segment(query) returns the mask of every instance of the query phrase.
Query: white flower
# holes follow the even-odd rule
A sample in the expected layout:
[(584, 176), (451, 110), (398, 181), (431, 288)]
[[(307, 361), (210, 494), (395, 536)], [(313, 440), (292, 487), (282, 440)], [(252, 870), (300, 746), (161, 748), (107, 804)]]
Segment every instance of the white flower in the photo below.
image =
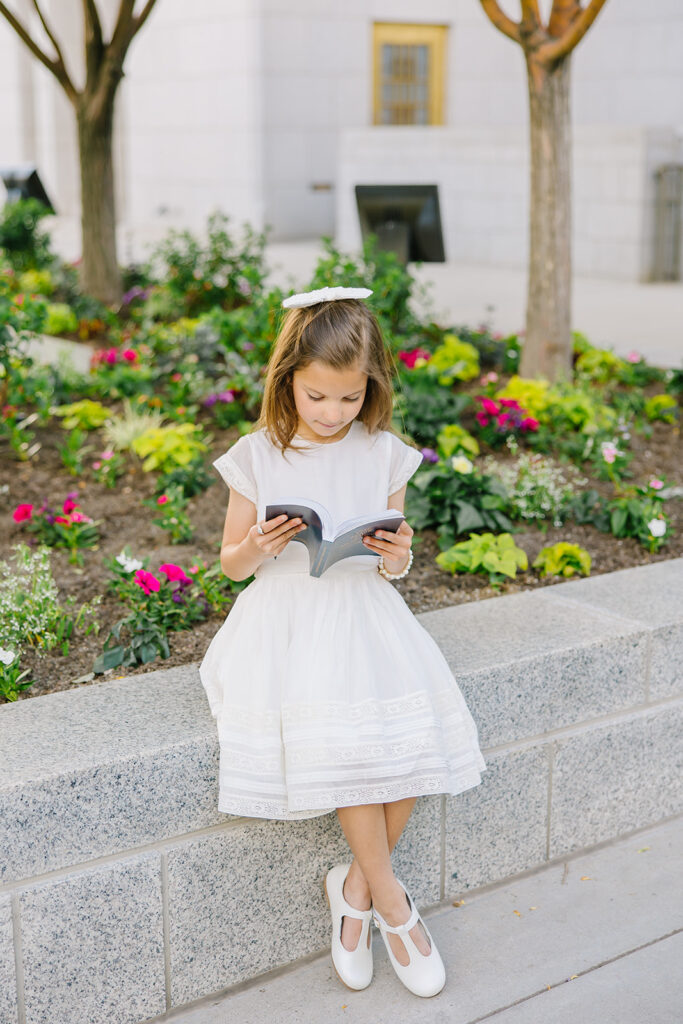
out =
[(144, 564), (140, 560), (126, 556), (124, 552), (122, 552), (116, 557), (116, 561), (129, 573), (142, 568)]
[(653, 537), (662, 537), (666, 532), (667, 527), (664, 519), (654, 518), (647, 524), (650, 532)]
[(372, 290), (364, 288), (327, 287), (304, 293), (300, 293), (289, 297), (282, 302), (283, 308), (296, 308), (309, 306), (317, 303), (345, 299), (358, 299), (365, 298), (372, 294)]
[(6, 665), (10, 665), (16, 658), (16, 654), (8, 650), (0, 648), (0, 662)]
[(474, 467), (472, 462), (466, 456), (454, 456), (451, 460), (452, 467), (455, 471), (464, 474), (472, 473)]

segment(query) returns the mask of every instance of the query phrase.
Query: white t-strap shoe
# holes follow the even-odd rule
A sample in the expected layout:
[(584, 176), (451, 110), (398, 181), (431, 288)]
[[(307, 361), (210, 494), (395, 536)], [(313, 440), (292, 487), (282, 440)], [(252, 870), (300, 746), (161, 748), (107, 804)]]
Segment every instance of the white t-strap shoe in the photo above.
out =
[[(444, 986), (446, 978), (444, 964), (429, 931), (419, 914), (410, 895), (400, 881), (399, 883), (405, 891), (411, 914), (405, 923), (394, 927), (388, 925), (377, 910), (373, 908), (373, 919), (381, 934), (394, 970), (404, 985), (414, 994), (423, 997), (430, 997), (439, 993)], [(418, 949), (409, 933), (419, 921), (429, 940), (431, 948), (429, 954), (425, 955)], [(394, 954), (387, 933), (398, 934), (409, 955), (409, 963), (405, 966), (399, 963)]]
[[(333, 964), (340, 979), (349, 989), (358, 990), (366, 988), (371, 982), (373, 975), (373, 954), (368, 939), (373, 911), (371, 907), (367, 910), (359, 910), (349, 905), (343, 895), (343, 887), (351, 863), (337, 865), (330, 870), (325, 878), (324, 887), (331, 912), (332, 924), (331, 952)], [(340, 941), (344, 916), (363, 921), (359, 940), (354, 950), (347, 950)]]

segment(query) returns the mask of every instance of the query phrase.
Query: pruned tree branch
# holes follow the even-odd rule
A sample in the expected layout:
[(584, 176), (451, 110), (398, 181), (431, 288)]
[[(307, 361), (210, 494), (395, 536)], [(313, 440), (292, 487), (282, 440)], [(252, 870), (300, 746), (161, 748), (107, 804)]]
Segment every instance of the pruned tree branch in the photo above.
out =
[(494, 26), (511, 39), (521, 45), (522, 43), (519, 24), (508, 17), (501, 9), (498, 4), (497, 0), (480, 0), (481, 5), (485, 13)]
[(82, 0), (83, 4), (84, 21), (86, 26), (86, 40), (89, 35), (94, 44), (100, 49), (103, 47), (102, 27), (96, 5), (94, 0)]
[(539, 60), (545, 63), (555, 62), (567, 56), (577, 45), (591, 26), (607, 0), (591, 0), (585, 8), (579, 8), (580, 12), (563, 35), (555, 41), (543, 43), (537, 51), (536, 55)]
[(520, 0), (522, 13), (522, 21), (528, 23), (530, 27), (540, 27), (542, 23), (538, 4), (538, 0)]
[(147, 0), (145, 6), (135, 20), (135, 26), (134, 35), (141, 29), (158, 0)]
[(57, 79), (62, 86), (72, 102), (76, 101), (78, 93), (69, 76), (58, 45), (52, 33), (48, 27), (36, 0), (34, 0), (34, 4), (46, 32), (56, 50), (57, 58), (50, 58), (33, 39), (25, 27), (8, 8), (5, 3), (0, 0), (0, 12), (6, 19), (32, 53)]

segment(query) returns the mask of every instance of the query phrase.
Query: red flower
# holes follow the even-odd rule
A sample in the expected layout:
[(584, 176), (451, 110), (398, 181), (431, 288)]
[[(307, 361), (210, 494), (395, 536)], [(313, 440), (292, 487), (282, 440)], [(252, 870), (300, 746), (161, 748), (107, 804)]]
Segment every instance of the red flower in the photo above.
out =
[(77, 507), (78, 503), (72, 500), (71, 497), (67, 497), (63, 504), (62, 509), (64, 513), (68, 514), (74, 510)]
[(134, 362), (138, 360), (138, 355), (136, 351), (131, 349), (125, 349), (121, 353), (124, 359), (130, 362)]
[(13, 518), (16, 522), (20, 522), (32, 519), (33, 504), (19, 504), (13, 514)]
[(168, 497), (165, 495), (161, 495), (157, 500), (157, 505), (162, 505), (168, 502)]
[(141, 569), (136, 571), (134, 578), (135, 581), (144, 591), (148, 595), (152, 592), (158, 592), (161, 584), (157, 578), (151, 573)]

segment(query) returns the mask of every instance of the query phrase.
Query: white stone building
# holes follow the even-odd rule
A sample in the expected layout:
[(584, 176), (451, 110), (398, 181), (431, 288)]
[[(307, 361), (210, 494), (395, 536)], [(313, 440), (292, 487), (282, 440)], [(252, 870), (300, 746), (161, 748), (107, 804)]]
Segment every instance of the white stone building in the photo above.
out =
[[(131, 46), (118, 99), (115, 154), (122, 259), (139, 252), (141, 242), (162, 235), (170, 226), (202, 228), (211, 209), (222, 208), (236, 224), (271, 225), (273, 241), (332, 234), (343, 247), (355, 247), (361, 239), (353, 185), (428, 183), (438, 185), (446, 260), (519, 268), (527, 262), (528, 128), (526, 77), (520, 48), (492, 28), (477, 0), (235, 0), (159, 0), (147, 24)], [(646, 281), (652, 274), (656, 169), (663, 164), (683, 164), (683, 3), (679, 0), (610, 0), (572, 57), (574, 264), (576, 272)], [(58, 86), (0, 17), (0, 166), (34, 162), (61, 218), (78, 220), (77, 155), (72, 111)], [(76, 77), (80, 82), (81, 0), (42, 0)], [(403, 55), (416, 100), (408, 111), (394, 103), (388, 113), (375, 98), (388, 54)], [(35, 21), (31, 0), (13, 0), (13, 9), (29, 22)], [(501, 0), (508, 15), (519, 17), (519, 0)], [(97, 0), (99, 9), (113, 14), (119, 0)], [(419, 81), (426, 47), (429, 51), (428, 75)], [(428, 123), (375, 123), (389, 117)]]

